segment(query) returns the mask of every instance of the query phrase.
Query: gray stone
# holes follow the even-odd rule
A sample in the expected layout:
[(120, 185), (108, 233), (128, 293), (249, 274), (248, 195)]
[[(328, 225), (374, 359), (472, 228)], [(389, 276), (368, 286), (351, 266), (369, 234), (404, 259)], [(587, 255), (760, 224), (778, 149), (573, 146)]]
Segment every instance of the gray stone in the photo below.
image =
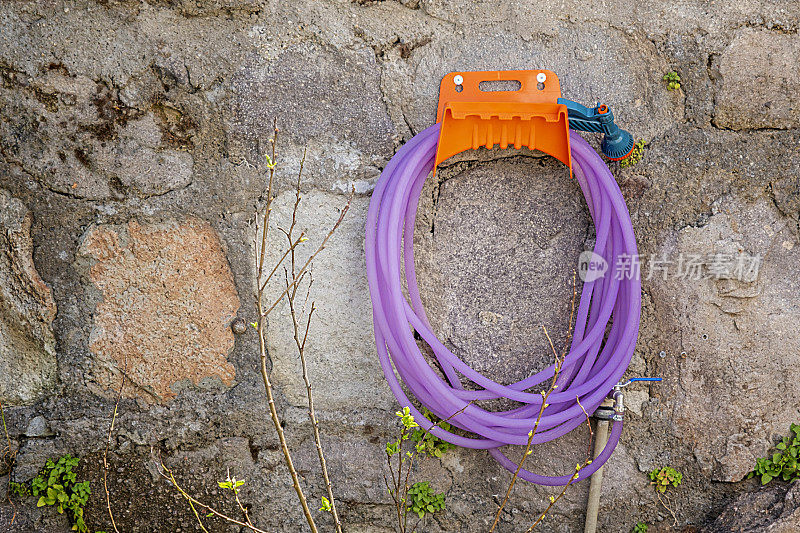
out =
[(45, 417), (38, 415), (30, 420), (24, 434), (25, 436), (34, 438), (41, 437), (49, 437), (55, 435)]
[[(798, 369), (800, 341), (795, 325), (800, 319), (795, 303), (800, 286), (794, 276), (787, 276), (800, 257), (794, 229), (783, 220), (772, 202), (764, 197), (749, 203), (723, 197), (712, 206), (712, 214), (704, 226), (683, 228), (662, 252), (677, 262), (683, 256), (685, 277), (671, 277), (666, 287), (675, 311), (687, 325), (681, 345), (688, 355), (680, 361), (679, 395), (676, 399), (676, 421), (684, 438), (691, 440), (695, 449), (716, 458), (717, 465), (710, 474), (717, 481), (738, 481), (753, 468), (756, 458), (765, 455), (771, 445), (771, 435), (782, 433), (796, 417), (800, 394)], [(764, 391), (782, 391), (764, 403)], [(753, 357), (753, 353), (769, 353), (769, 358)], [(696, 272), (689, 265), (701, 264)], [(726, 267), (716, 270), (715, 262)]]
[(423, 192), (415, 236), (415, 255), (418, 279), (427, 315), (440, 339), (476, 370), (500, 382), (508, 384), (519, 380), (553, 363), (554, 357), (542, 327), (546, 327), (560, 354), (567, 334), (573, 276), (580, 252), (584, 250), (591, 222), (576, 180), (571, 179), (565, 166), (552, 159), (519, 157), (485, 164), (449, 167), (437, 174), (440, 184), (431, 179)]
[(718, 127), (735, 129), (772, 128), (784, 129), (800, 127), (800, 71), (796, 68), (800, 60), (800, 39), (799, 35), (761, 29), (744, 28), (737, 33), (736, 37), (719, 57), (720, 86), (716, 98), (714, 121)]
[(0, 374), (3, 378), (0, 382), (0, 401), (14, 405), (31, 403), (41, 397), (52, 385), (56, 374), (55, 341), (52, 329), (52, 323), (56, 313), (56, 305), (50, 289), (40, 276), (33, 262), (33, 243), (30, 233), (32, 214), (19, 200), (11, 196), (7, 191), (0, 189), (0, 307), (2, 314), (0, 321)]
[(231, 80), (233, 100), (229, 128), (233, 158), (246, 160), (261, 165), (268, 148), (267, 140), (271, 135), (273, 119), (277, 119), (282, 138), (291, 141), (290, 146), (282, 145), (281, 163), (283, 168), (295, 168), (307, 147), (306, 172), (312, 183), (324, 190), (334, 190), (334, 184), (343, 179), (361, 179), (374, 176), (392, 153), (394, 128), (387, 114), (379, 86), (379, 69), (372, 51), (366, 48), (351, 50), (306, 43), (292, 46), (269, 60), (253, 53)]
[(6, 88), (0, 89), (0, 102), (13, 109), (13, 118), (0, 124), (0, 139), (8, 157), (28, 174), (48, 188), (59, 193), (81, 198), (104, 199), (133, 196), (146, 198), (186, 186), (192, 179), (193, 157), (184, 150), (192, 146), (189, 140), (175, 137), (165, 122), (158, 123), (154, 113), (144, 113), (121, 103), (117, 90), (83, 76), (70, 77), (59, 70), (54, 70), (32, 86), (22, 86), (23, 73), (8, 71), (10, 86), (20, 90), (22, 97), (16, 97)]
[[(364, 224), (368, 201), (362, 197), (355, 197), (342, 224), (313, 263), (311, 271), (314, 279), (306, 312), (313, 301), (316, 307), (306, 347), (309, 374), (314, 384), (314, 396), (319, 410), (336, 410), (362, 408), (392, 408), (394, 400), (385, 382), (375, 350), (373, 329), (364, 255)], [(269, 354), (273, 364), (273, 379), (291, 404), (297, 406), (306, 406), (306, 388), (300, 372), (300, 363), (292, 331), (292, 324), (287, 304), (284, 299), (269, 316), (268, 331)], [(308, 241), (301, 244), (297, 251), (297, 265), (301, 266), (329, 232), (347, 201), (344, 196), (312, 191), (302, 197), (295, 235), (305, 230)], [(268, 272), (286, 249), (286, 238), (277, 228), (289, 228), (295, 193), (286, 192), (278, 196), (274, 202), (269, 233), (269, 253), (265, 262)], [(283, 269), (279, 268), (269, 285), (265, 305), (269, 306), (279, 297), (286, 287)], [(306, 287), (304, 282), (297, 300), (298, 312), (304, 303)], [(340, 313), (345, 308), (351, 312)]]
[(800, 530), (800, 487), (797, 483), (789, 484), (775, 481), (765, 486), (742, 493), (710, 524), (702, 529), (702, 533), (722, 533), (732, 531), (744, 533), (791, 533)]

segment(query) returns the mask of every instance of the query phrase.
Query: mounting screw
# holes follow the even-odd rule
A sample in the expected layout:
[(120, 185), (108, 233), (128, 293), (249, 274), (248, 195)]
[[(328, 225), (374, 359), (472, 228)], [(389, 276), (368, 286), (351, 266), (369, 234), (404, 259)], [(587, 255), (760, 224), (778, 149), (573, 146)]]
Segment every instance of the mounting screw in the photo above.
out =
[(463, 77), (460, 75), (455, 75), (453, 79), (455, 85), (462, 85), (463, 83)]
[(546, 74), (542, 72), (541, 72), (537, 74), (537, 82), (542, 83), (544, 83), (546, 80)]

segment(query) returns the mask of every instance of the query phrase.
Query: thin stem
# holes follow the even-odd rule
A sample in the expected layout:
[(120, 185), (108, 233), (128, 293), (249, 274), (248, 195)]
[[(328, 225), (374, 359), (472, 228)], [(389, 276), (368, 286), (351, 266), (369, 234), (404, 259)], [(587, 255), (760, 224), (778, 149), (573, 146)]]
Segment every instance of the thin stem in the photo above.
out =
[(550, 510), (563, 496), (566, 492), (569, 487), (574, 481), (578, 475), (577, 471), (570, 479), (567, 483), (563, 488), (557, 497), (553, 498), (551, 497), (549, 505), (536, 521), (531, 526), (525, 533), (531, 533), (534, 529), (545, 517)]
[[(301, 363), (302, 375), (306, 389), (308, 408), (308, 415), (312, 425), (313, 435), (327, 493), (331, 506), (331, 511), (337, 532), (342, 533), (341, 524), (335, 505), (335, 501), (324, 452), (322, 447), (318, 421), (315, 414), (312, 386), (309, 376), (305, 354), (305, 347), (313, 314), (316, 308), (313, 302), (308, 315), (304, 333), (301, 339), (299, 332), (299, 323), (295, 305), (295, 298), (296, 292), (287, 293), (287, 298), (293, 325), (294, 338)], [(288, 287), (289, 282), (287, 274), (286, 281)]]
[[(293, 336), (301, 364), (302, 376), (306, 389), (308, 415), (312, 426), (313, 436), (329, 502), (331, 507), (330, 511), (333, 518), (337, 533), (342, 533), (342, 527), (336, 506), (332, 486), (322, 445), (318, 422), (315, 412), (311, 381), (309, 376), (305, 350), (313, 315), (316, 308), (313, 302), (308, 314), (303, 335), (301, 339), (299, 319), (295, 303), (298, 285), (308, 271), (297, 274), (296, 267), (296, 247), (303, 240), (304, 232), (294, 241), (293, 233), (297, 223), (297, 215), (301, 200), (301, 192), (302, 174), (306, 156), (305, 150), (300, 164), (295, 191), (295, 201), (292, 211), (292, 218), (288, 231), (284, 231), (288, 242), (288, 252), (290, 256), (291, 275), (294, 288), (289, 290), (290, 284), (288, 272), (284, 268), (286, 285), (285, 296), (289, 307), (293, 328)], [(313, 277), (309, 282), (306, 297), (307, 302), (313, 283)], [(341, 216), (333, 229), (329, 232), (328, 236), (332, 235), (341, 221)]]
[(305, 232), (301, 232), (300, 236), (292, 243), (290, 240), (290, 246), (282, 255), (276, 263), (259, 288), (263, 291), (277, 270), (289, 254), (293, 252), (295, 247), (299, 245), (302, 241), (305, 236)]
[(317, 533), (317, 528), (296, 471), (276, 407), (272, 385), (267, 367), (267, 354), (265, 324), (267, 315), (274, 308), (275, 304), (265, 311), (263, 305), (263, 298), (266, 285), (261, 286), (267, 247), (267, 237), (273, 194), (275, 145), (277, 138), (278, 130), (274, 121), (274, 134), (272, 140), (272, 158), (269, 173), (267, 192), (267, 202), (262, 221), (262, 236), (258, 256), (258, 267), (255, 280), (258, 317), (257, 326), (259, 341), (260, 371), (267, 397), (270, 416), (279, 439), (281, 449), (292, 480), (293, 487), (297, 495), (306, 520), (312, 532)]
[[(398, 483), (398, 490), (399, 492), (402, 476), (402, 468), (404, 461), (402, 451), (402, 446), (407, 430), (405, 427), (401, 430), (400, 443), (398, 450), (398, 471), (397, 475)], [(406, 523), (405, 518), (407, 514), (406, 504), (407, 500), (407, 491), (404, 491), (399, 499), (400, 499), (404, 519), (402, 520), (401, 533), (406, 531)]]
[(545, 409), (548, 405), (547, 400), (557, 387), (556, 383), (561, 369), (561, 362), (545, 326), (541, 325), (549, 342), (556, 360), (554, 368), (554, 374), (550, 386), (546, 392), (542, 391), (542, 402), (532, 430), (528, 434), (528, 438), (524, 452), (512, 477), (511, 481), (502, 501), (497, 511), (492, 525), (489, 531), (491, 533), (494, 531), (499, 521), (502, 511), (507, 503), (527, 457), (532, 453), (531, 449), (532, 441), (538, 430)]
[(580, 401), (579, 396), (576, 395), (576, 401), (579, 406), (583, 412), (586, 418), (589, 435), (587, 455), (591, 460), (592, 452), (592, 442), (594, 437), (594, 433), (591, 424), (590, 416), (586, 410), (583, 406)]
[(577, 291), (576, 286), (576, 274), (573, 270), (572, 286), (571, 309), (567, 335), (561, 355), (559, 355), (549, 334), (546, 327), (542, 325), (543, 330), (549, 344), (555, 360), (554, 365), (554, 374), (550, 386), (546, 392), (541, 392), (542, 398), (542, 403), (532, 430), (528, 433), (528, 438), (523, 455), (512, 477), (510, 484), (498, 509), (491, 527), (489, 533), (493, 532), (498, 524), (502, 511), (507, 503), (517, 479), (527, 457), (532, 453), (531, 449), (532, 441), (538, 430), (539, 425), (543, 416), (544, 410), (548, 405), (547, 401), (549, 397), (558, 387), (557, 383), (563, 363), (568, 351), (573, 332), (573, 324)]
[(275, 163), (276, 146), (278, 134), (277, 119), (273, 119), (273, 136), (270, 141), (272, 145), (272, 154), (269, 169), (269, 173), (266, 205), (263, 217), (262, 234), (261, 244), (258, 256), (257, 271), (259, 274), (263, 273), (267, 239), (268, 227), (268, 223), (271, 211), (271, 206), (273, 199), (273, 190)]
[[(108, 432), (107, 436), (107, 440), (103, 456), (103, 481), (106, 500), (106, 505), (113, 529), (117, 533), (119, 533), (115, 520), (111, 505), (110, 494), (108, 487), (108, 453), (110, 449), (112, 435), (118, 413), (119, 406), (122, 396), (125, 384), (126, 373), (126, 369), (123, 369), (120, 387), (118, 391)], [(126, 362), (125, 367), (128, 367)]]
[(188, 502), (194, 513), (199, 525), (204, 532), (208, 533), (203, 523), (195, 506), (200, 507), (206, 511), (226, 521), (246, 528), (255, 533), (268, 533), (250, 524), (246, 523), (229, 516), (198, 500), (186, 492), (179, 484), (175, 478), (171, 470), (163, 464), (163, 461), (159, 460), (157, 464), (160, 466), (159, 472), (165, 479), (169, 480), (176, 489)]
[[(350, 207), (354, 192), (351, 193), (346, 204), (342, 209), (339, 218), (316, 250), (309, 257), (302, 267), (298, 270), (296, 275), (287, 287), (268, 308), (264, 309), (262, 305), (259, 305), (259, 316), (266, 317), (280, 302), (289, 291), (293, 289), (299, 282), (302, 276), (307, 270), (309, 266), (320, 252), (325, 249), (330, 238), (340, 225)], [(263, 290), (258, 292), (263, 294)]]
[[(677, 526), (678, 522), (677, 518), (670, 506), (665, 503), (660, 494), (656, 490), (656, 494), (660, 503), (671, 515), (673, 519), (673, 526)], [(669, 501), (668, 497), (665, 494), (663, 498)]]
[(259, 313), (258, 326), (258, 330), (260, 354), (260, 371), (267, 396), (271, 419), (278, 435), (281, 449), (292, 480), (293, 486), (297, 494), (306, 519), (313, 533), (318, 531), (309, 507), (304, 493), (300, 485), (299, 478), (290, 453), (275, 403), (272, 385), (267, 368), (267, 356), (265, 332), (265, 318), (262, 307), (261, 300), (259, 297), (258, 309)]
[(549, 505), (536, 521), (525, 533), (530, 533), (541, 522), (550, 510), (566, 492), (571, 484), (579, 477), (580, 470), (592, 463), (592, 442), (594, 434), (591, 424), (590, 416), (581, 404), (578, 396), (576, 396), (576, 400), (586, 418), (587, 426), (589, 433), (589, 442), (587, 452), (587, 457), (583, 464), (577, 466), (575, 473), (564, 487), (557, 497), (553, 498), (551, 497)]
[[(16, 459), (16, 452), (12, 448), (12, 443), (8, 431), (3, 406), (1, 399), (0, 402), (0, 418), (2, 421), (3, 430), (7, 445), (7, 449), (3, 454), (4, 463), (8, 456), (9, 468), (9, 472), (12, 470)], [(17, 512), (16, 506), (11, 499), (11, 482), (12, 476), (9, 474), (7, 486), (6, 498), (10, 505), (12, 506), (13, 512), (9, 525), (13, 525), (14, 524)]]
[(230, 471), (228, 468), (227, 473), (227, 482), (230, 483), (230, 489), (234, 494), (235, 500), (247, 523), (251, 528), (254, 527), (249, 516), (249, 513), (246, 507), (242, 504), (238, 495), (239, 494), (239, 490), (236, 484), (238, 482), (230, 477)]
[[(413, 465), (413, 461), (416, 454), (411, 452), (409, 455), (408, 468), (406, 472), (405, 479), (402, 475), (402, 467), (405, 461), (402, 451), (402, 444), (407, 431), (404, 425), (397, 441), (398, 449), (398, 470), (396, 478), (391, 461), (391, 456), (387, 451), (386, 455), (388, 467), (393, 480), (394, 492), (388, 485), (388, 481), (384, 474), (384, 478), (388, 490), (394, 501), (397, 512), (398, 522), (398, 527), (401, 533), (407, 532), (407, 510), (406, 503), (408, 499), (409, 485), (409, 478)], [(433, 429), (450, 420), (456, 416), (464, 412), (474, 401), (470, 401), (463, 407), (446, 418), (436, 422), (427, 430), (422, 429), (423, 434), (419, 442), (422, 442)], [(404, 479), (402, 495), (400, 497), (401, 482)], [(413, 532), (419, 524), (419, 519), (412, 529)]]

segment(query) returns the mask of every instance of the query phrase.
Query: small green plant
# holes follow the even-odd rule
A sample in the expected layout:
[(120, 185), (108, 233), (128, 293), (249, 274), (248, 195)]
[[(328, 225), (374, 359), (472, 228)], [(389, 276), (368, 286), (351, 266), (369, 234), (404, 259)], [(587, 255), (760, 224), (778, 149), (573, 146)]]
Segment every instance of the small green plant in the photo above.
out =
[(673, 91), (681, 89), (681, 79), (677, 72), (671, 71), (663, 76), (663, 80), (667, 82), (667, 86), (668, 90)]
[[(397, 440), (386, 444), (386, 452), (388, 456), (392, 456), (398, 454), (401, 450), (403, 442), (409, 439), (411, 434), (409, 431), (419, 427), (410, 411), (409, 407), (404, 407), (402, 411), (398, 411), (395, 413), (398, 418), (400, 418), (403, 428)], [(407, 452), (407, 456), (411, 457), (410, 452)]]
[(661, 467), (663, 468), (653, 470), (649, 474), (650, 481), (655, 485), (655, 489), (659, 494), (664, 494), (670, 486), (675, 487), (679, 486), (682, 482), (682, 474), (673, 468), (671, 467)]
[(21, 498), (24, 498), (31, 495), (31, 489), (27, 484), (10, 481), (9, 484), (9, 489), (11, 493)]
[(635, 165), (640, 162), (643, 158), (644, 154), (644, 150), (646, 143), (642, 140), (640, 140), (635, 143), (631, 153), (628, 157), (620, 161), (620, 168), (626, 168)]
[(321, 497), (322, 505), (319, 510), (321, 511), (328, 512), (332, 512), (332, 507), (329, 500), (325, 497), (323, 495), (322, 499)]
[(227, 480), (218, 482), (219, 488), (228, 489), (235, 493), (233, 494), (238, 494), (241, 486), (245, 484), (245, 480), (238, 480), (234, 477), (233, 479), (229, 477)]
[(760, 476), (762, 485), (770, 482), (771, 480), (779, 477), (785, 481), (794, 481), (800, 479), (800, 467), (797, 462), (800, 461), (800, 424), (790, 424), (790, 436), (784, 437), (781, 442), (775, 446), (778, 451), (769, 456), (757, 459), (755, 470), (748, 475), (748, 479), (757, 475)]
[(64, 455), (56, 461), (48, 459), (44, 467), (37, 477), (32, 480), (30, 490), (32, 496), (39, 496), (37, 507), (56, 506), (58, 512), (63, 515), (67, 510), (73, 524), (72, 530), (81, 533), (87, 533), (88, 529), (84, 521), (84, 507), (88, 500), (91, 490), (88, 481), (76, 482), (77, 474), (72, 470), (79, 464), (79, 459)]
[[(448, 451), (455, 448), (455, 445), (441, 439), (426, 431), (418, 427), (411, 433), (411, 439), (415, 444), (415, 448), (417, 452), (433, 457), (440, 458)], [(453, 427), (446, 422), (442, 421), (425, 408), (421, 412), (436, 425), (446, 431), (450, 431)]]
[[(427, 481), (411, 483), (410, 479), (413, 468), (413, 463), (417, 455), (424, 454), (439, 457), (452, 446), (443, 446), (439, 440), (428, 439), (430, 433), (422, 430), (410, 412), (409, 406), (395, 413), (402, 425), (397, 439), (387, 443), (385, 448), (389, 477), (384, 475), (386, 487), (394, 503), (398, 532), (405, 533), (416, 531), (416, 525), (412, 526), (408, 524), (408, 512), (414, 512), (421, 520), (426, 516), (445, 509), (445, 497), (443, 493), (436, 493)], [(404, 443), (410, 439), (415, 442), (413, 448), (404, 450)], [(443, 427), (447, 420), (434, 422), (435, 427)], [(323, 499), (323, 510), (325, 504)]]
[(408, 491), (408, 496), (409, 504), (408, 509), (415, 513), (421, 519), (427, 514), (439, 511), (445, 509), (445, 495), (442, 493), (436, 493), (430, 486), (429, 482), (415, 482)]
[(648, 529), (648, 528), (647, 524), (641, 521), (640, 521), (632, 528), (631, 533), (647, 533)]

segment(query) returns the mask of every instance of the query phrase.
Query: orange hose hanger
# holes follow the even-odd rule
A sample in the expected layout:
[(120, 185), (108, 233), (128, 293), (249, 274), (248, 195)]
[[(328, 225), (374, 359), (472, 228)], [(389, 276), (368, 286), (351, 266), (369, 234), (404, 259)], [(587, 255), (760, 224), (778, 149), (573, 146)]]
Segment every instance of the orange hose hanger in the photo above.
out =
[[(559, 78), (550, 70), (531, 70), (527, 71), (496, 71), (451, 73), (445, 76), (441, 82), (437, 118), (437, 122), (441, 122), (435, 165), (462, 151), (484, 147), (491, 149), (498, 143), (503, 150), (510, 145), (517, 149), (523, 146), (549, 154), (565, 164), (572, 170), (570, 150), (568, 111), (567, 106), (557, 102), (561, 97)], [(517, 80), (522, 86), (518, 91), (486, 91), (479, 89), (482, 81)]]
[[(562, 98), (559, 79), (551, 70), (526, 70), (522, 71), (485, 71), (449, 73), (441, 81), (436, 121), (441, 123), (434, 169), (443, 161), (465, 150), (483, 147), (491, 149), (498, 143), (501, 149), (527, 147), (532, 150), (539, 150), (554, 157), (572, 169), (569, 129), (604, 133), (601, 149), (610, 160), (626, 159), (633, 149), (632, 135), (618, 127), (608, 106), (599, 103), (595, 108), (589, 108), (575, 102)], [(480, 83), (493, 81), (519, 82), (520, 86), (518, 90), (483, 90)]]

